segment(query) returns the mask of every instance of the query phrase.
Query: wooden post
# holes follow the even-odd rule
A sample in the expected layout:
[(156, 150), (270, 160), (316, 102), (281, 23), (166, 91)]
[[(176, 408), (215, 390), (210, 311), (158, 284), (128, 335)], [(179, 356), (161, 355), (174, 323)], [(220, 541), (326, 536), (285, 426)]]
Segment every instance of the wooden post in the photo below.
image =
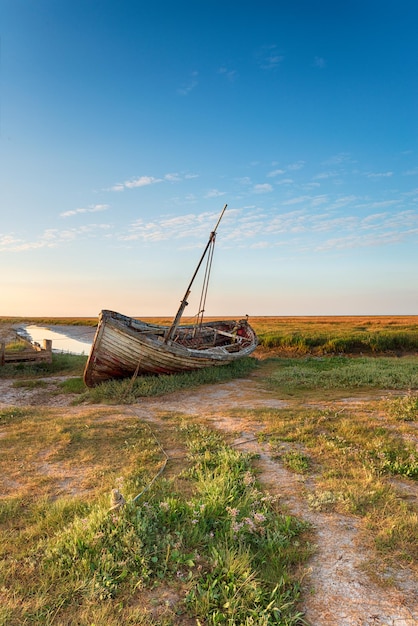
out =
[(5, 342), (1, 342), (0, 345), (0, 366), (3, 366), (5, 362)]
[(43, 349), (47, 352), (49, 353), (48, 360), (48, 362), (52, 362), (52, 340), (48, 339), (44, 339), (43, 342)]

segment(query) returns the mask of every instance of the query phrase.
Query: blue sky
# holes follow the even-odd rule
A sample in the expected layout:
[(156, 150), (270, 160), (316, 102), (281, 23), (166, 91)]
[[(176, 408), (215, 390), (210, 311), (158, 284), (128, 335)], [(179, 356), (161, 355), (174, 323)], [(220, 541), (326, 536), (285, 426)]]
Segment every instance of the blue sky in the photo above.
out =
[[(222, 0), (152, 0), (0, 0), (1, 69), (0, 84), (0, 216), (0, 315), (96, 316), (105, 307), (133, 316), (174, 315), (224, 203), (229, 206), (219, 227), (206, 309), (207, 315), (369, 315), (418, 314), (417, 272), (418, 268), (418, 5), (415, 0), (383, 1)], [(196, 280), (185, 317), (197, 314), (201, 283)]]

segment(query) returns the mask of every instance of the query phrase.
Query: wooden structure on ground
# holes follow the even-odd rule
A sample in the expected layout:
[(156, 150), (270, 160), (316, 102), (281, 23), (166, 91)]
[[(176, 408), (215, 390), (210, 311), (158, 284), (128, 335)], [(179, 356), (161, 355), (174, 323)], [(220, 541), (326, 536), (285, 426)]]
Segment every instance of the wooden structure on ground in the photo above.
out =
[(27, 362), (43, 362), (52, 363), (52, 340), (48, 340), (44, 339), (42, 346), (36, 343), (32, 343), (26, 340), (27, 347), (22, 350), (11, 350), (7, 351), (5, 342), (0, 342), (0, 366), (8, 364), (17, 364)]

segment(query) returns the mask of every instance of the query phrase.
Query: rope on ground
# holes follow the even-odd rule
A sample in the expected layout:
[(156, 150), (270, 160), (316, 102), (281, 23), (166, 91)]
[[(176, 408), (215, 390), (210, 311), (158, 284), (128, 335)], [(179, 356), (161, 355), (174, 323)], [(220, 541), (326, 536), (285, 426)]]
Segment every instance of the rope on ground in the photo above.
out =
[[(161, 468), (146, 487), (130, 501), (133, 503), (136, 502), (142, 495), (150, 489), (153, 484), (162, 473), (165, 469), (168, 462), (169, 458), (167, 454), (148, 422), (145, 422), (150, 432), (162, 453), (164, 457), (164, 462)], [(131, 411), (138, 417), (134, 410), (131, 407)]]
[[(145, 421), (146, 424), (152, 436), (156, 442), (164, 457), (164, 461), (162, 466), (145, 488), (139, 493), (131, 500), (128, 502), (131, 504), (135, 503), (142, 495), (148, 491), (157, 479), (164, 471), (168, 462), (169, 458), (167, 454), (149, 424)], [(118, 489), (112, 489), (111, 496), (111, 507), (109, 510), (109, 512), (121, 509), (126, 503), (125, 499)], [(131, 407), (130, 406), (130, 411), (137, 417), (139, 417)]]

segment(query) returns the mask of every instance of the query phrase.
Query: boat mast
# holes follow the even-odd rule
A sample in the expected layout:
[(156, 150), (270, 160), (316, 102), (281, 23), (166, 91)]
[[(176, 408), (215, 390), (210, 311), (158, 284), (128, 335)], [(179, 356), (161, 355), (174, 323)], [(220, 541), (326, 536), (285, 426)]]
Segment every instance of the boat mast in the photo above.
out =
[(220, 222), (227, 207), (227, 204), (225, 204), (218, 220), (214, 229), (211, 233), (207, 244), (198, 264), (196, 269), (188, 286), (179, 308), (170, 328), (168, 330), (165, 339), (165, 343), (172, 339), (176, 331), (185, 308), (188, 304), (187, 299), (190, 294), (191, 287), (209, 248), (214, 242), (216, 237), (216, 232)]

